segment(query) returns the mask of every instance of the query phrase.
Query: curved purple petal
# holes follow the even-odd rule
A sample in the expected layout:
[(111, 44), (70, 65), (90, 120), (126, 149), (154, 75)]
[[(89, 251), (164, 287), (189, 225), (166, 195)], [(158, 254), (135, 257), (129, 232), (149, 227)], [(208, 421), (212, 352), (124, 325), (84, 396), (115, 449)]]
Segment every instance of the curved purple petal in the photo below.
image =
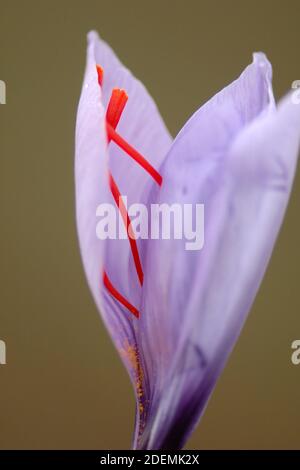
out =
[(103, 268), (104, 244), (99, 242), (96, 236), (96, 208), (100, 202), (108, 202), (110, 198), (107, 182), (108, 177), (107, 170), (107, 149), (105, 124), (105, 112), (101, 100), (101, 92), (97, 82), (97, 75), (95, 66), (92, 56), (91, 46), (89, 45), (86, 69), (77, 115), (75, 150), (75, 179), (76, 201), (76, 215), (81, 254), (89, 285), (99, 310), (102, 305), (100, 291), (99, 277)]
[[(143, 353), (146, 369), (150, 378), (150, 401), (147, 412), (147, 424), (143, 432), (136, 433), (135, 446), (139, 448), (160, 448), (166, 446), (178, 447), (183, 442), (191, 424), (187, 412), (180, 414), (183, 399), (189, 406), (191, 403), (189, 391), (184, 389), (185, 397), (180, 393), (181, 379), (186, 380), (188, 374), (199, 371), (208, 360), (199, 346), (197, 338), (200, 334), (195, 316), (202, 307), (193, 301), (192, 294), (201, 292), (201, 284), (209, 279), (209, 266), (204, 259), (207, 245), (202, 251), (187, 251), (185, 247), (186, 239), (180, 240), (148, 240), (145, 268), (147, 275), (143, 292), (143, 302), (140, 332), (138, 343)], [(159, 193), (154, 187), (150, 197), (150, 202), (173, 204), (205, 204), (206, 230), (205, 237), (211, 238), (208, 227), (222, 218), (222, 206), (217, 198), (219, 194), (222, 202), (222, 186), (225, 176), (226, 162), (224, 158), (230, 145), (237, 135), (259, 115), (269, 112), (275, 108), (271, 84), (272, 67), (262, 53), (254, 55), (253, 63), (248, 66), (239, 78), (215, 96), (197, 111), (179, 133), (160, 170), (165, 181)], [(188, 423), (175, 426), (174, 421), (178, 412), (181, 417), (186, 417)], [(194, 328), (193, 333), (197, 339), (192, 339), (191, 332), (187, 329), (192, 324)], [(208, 203), (212, 201), (214, 206), (208, 211)], [(172, 387), (175, 397), (170, 391)]]
[[(180, 448), (203, 412), (215, 384), (237, 339), (256, 294), (270, 258), (289, 198), (299, 150), (300, 128), (300, 107), (294, 104), (289, 95), (280, 105), (278, 111), (270, 107), (263, 109), (259, 116), (238, 133), (236, 124), (239, 120), (236, 110), (228, 102), (206, 116), (206, 123), (201, 122), (201, 113), (195, 115), (172, 148), (164, 165), (163, 174), (166, 183), (158, 200), (171, 204), (174, 200), (186, 203), (205, 203), (205, 243), (202, 251), (186, 251), (182, 240), (156, 244), (150, 249), (147, 271), (151, 284), (152, 296), (151, 314), (158, 319), (161, 303), (168, 305), (169, 311), (168, 319), (161, 326), (161, 330), (173, 337), (173, 342), (170, 346), (169, 361), (160, 380), (156, 401), (148, 428), (142, 437), (138, 446), (151, 449), (166, 448)], [(206, 136), (202, 145), (199, 141), (199, 129), (203, 129)], [(206, 131), (214, 121), (214, 137)], [(150, 301), (145, 297), (145, 306)]]

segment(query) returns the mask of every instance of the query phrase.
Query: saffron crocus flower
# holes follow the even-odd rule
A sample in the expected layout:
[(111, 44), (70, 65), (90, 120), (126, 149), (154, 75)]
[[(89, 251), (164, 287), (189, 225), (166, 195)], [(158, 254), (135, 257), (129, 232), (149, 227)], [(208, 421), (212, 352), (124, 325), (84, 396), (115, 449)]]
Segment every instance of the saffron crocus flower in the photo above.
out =
[[(88, 282), (98, 308), (132, 380), (136, 398), (136, 420), (133, 447), (139, 449), (180, 449), (199, 420), (217, 380), (238, 337), (264, 275), (287, 205), (297, 162), (300, 131), (300, 109), (288, 94), (276, 107), (271, 86), (271, 66), (264, 54), (256, 53), (252, 62), (234, 82), (218, 93), (194, 114), (173, 141), (166, 128), (154, 103), (144, 87), (120, 62), (108, 45), (94, 31), (88, 35), (87, 66), (78, 112), (76, 131), (76, 198), (78, 231), (82, 258)], [(127, 196), (129, 203), (142, 203), (148, 206), (153, 203), (203, 203), (205, 208), (205, 244), (201, 251), (186, 251), (183, 240), (140, 240), (135, 237), (121, 194)], [(114, 203), (118, 207), (128, 234), (127, 240), (99, 240), (96, 235), (96, 209), (100, 203)]]

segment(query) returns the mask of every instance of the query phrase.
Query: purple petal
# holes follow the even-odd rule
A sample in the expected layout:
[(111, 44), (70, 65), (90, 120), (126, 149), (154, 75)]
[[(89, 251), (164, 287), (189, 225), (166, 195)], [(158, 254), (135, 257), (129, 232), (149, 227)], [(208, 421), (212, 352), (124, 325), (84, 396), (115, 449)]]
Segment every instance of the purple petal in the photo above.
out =
[[(284, 100), (277, 111), (265, 101), (256, 120), (253, 115), (249, 124), (240, 129), (241, 120), (234, 96), (218, 107), (207, 105), (206, 113), (198, 111), (176, 139), (163, 167), (164, 186), (159, 198), (159, 202), (205, 203), (205, 243), (202, 251), (186, 252), (183, 240), (153, 243), (149, 252), (147, 273), (152, 294), (152, 303), (149, 315), (156, 319), (165, 315), (164, 320), (160, 322), (160, 345), (156, 336), (148, 348), (153, 357), (155, 349), (162, 347), (164, 336), (170, 340), (164, 362), (160, 356), (152, 367), (157, 375), (156, 403), (152, 409), (149, 425), (137, 445), (148, 449), (169, 448), (180, 448), (199, 419), (216, 382), (236, 341), (257, 292), (267, 266), (286, 208), (291, 188), (298, 155), (300, 132), (300, 107), (292, 103), (290, 96)], [(148, 320), (147, 329), (148, 338), (154, 338), (154, 333)], [(146, 289), (145, 305), (151, 302)], [(169, 309), (168, 313), (161, 312), (161, 306)], [(243, 99), (246, 107), (248, 99), (247, 94)]]
[(100, 285), (99, 281), (103, 267), (104, 245), (96, 237), (96, 209), (100, 202), (108, 202), (109, 196), (107, 166), (107, 149), (105, 123), (105, 112), (101, 100), (101, 92), (97, 82), (97, 75), (93, 56), (92, 45), (89, 44), (85, 76), (77, 114), (75, 152), (76, 217), (81, 254), (88, 282), (98, 308), (102, 306), (100, 291)]
[[(202, 284), (208, 289), (207, 281), (209, 277), (210, 261), (207, 254), (207, 241), (203, 250), (194, 252), (185, 250), (185, 240), (149, 240), (147, 250), (145, 288), (143, 292), (143, 304), (140, 329), (141, 333), (138, 342), (143, 353), (146, 369), (150, 377), (151, 401), (148, 407), (148, 424), (143, 432), (135, 442), (136, 447), (157, 448), (166, 446), (179, 447), (192, 424), (187, 412), (183, 405), (185, 399), (187, 406), (194, 406), (189, 391), (184, 389), (180, 394), (181, 380), (186, 380), (195, 370), (199, 377), (208, 359), (199, 346), (201, 339), (198, 323), (203, 321), (203, 317), (196, 318), (201, 310), (201, 301)], [(253, 63), (249, 65), (237, 80), (220, 92), (197, 111), (179, 133), (161, 169), (164, 180), (162, 188), (159, 193), (153, 188), (150, 202), (192, 204), (205, 203), (206, 230), (205, 237), (211, 239), (209, 253), (219, 248), (214, 246), (214, 227), (210, 229), (211, 224), (219, 223), (224, 224), (225, 211), (222, 211), (223, 186), (226, 175), (225, 157), (231, 143), (244, 127), (259, 115), (274, 109), (274, 101), (271, 84), (271, 67), (264, 54), (255, 54)], [(181, 409), (185, 411), (187, 422), (185, 426), (181, 421)], [(176, 420), (181, 422), (179, 427), (175, 425)]]

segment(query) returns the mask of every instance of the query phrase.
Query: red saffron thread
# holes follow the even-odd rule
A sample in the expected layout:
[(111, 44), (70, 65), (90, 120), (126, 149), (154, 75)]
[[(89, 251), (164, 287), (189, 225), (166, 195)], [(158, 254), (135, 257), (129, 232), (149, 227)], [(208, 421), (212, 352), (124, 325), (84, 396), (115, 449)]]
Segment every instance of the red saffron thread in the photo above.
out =
[(106, 272), (104, 270), (103, 275), (103, 281), (104, 285), (113, 297), (117, 300), (125, 307), (138, 319), (140, 315), (139, 312), (125, 297), (121, 295), (117, 289), (113, 286)]
[[(108, 143), (112, 140), (117, 145), (144, 169), (156, 182), (160, 187), (162, 183), (162, 177), (152, 165), (143, 156), (115, 131), (118, 124), (128, 99), (127, 93), (120, 88), (113, 89), (106, 113), (106, 123)], [(109, 183), (111, 192), (122, 217), (126, 230), (136, 270), (140, 284), (143, 285), (143, 281), (144, 277), (140, 258), (134, 232), (132, 228), (130, 219), (117, 185), (111, 173), (109, 173)], [(139, 318), (139, 311), (124, 297), (120, 293), (112, 284), (104, 270), (103, 275), (103, 281), (105, 286), (112, 296), (130, 311), (134, 315)], [(102, 88), (104, 72), (101, 66), (97, 65), (98, 84)]]
[(162, 177), (148, 161), (134, 148), (123, 139), (108, 122), (107, 124), (107, 130), (108, 140), (110, 141), (112, 140), (134, 160), (154, 179), (160, 187), (162, 183)]
[(103, 79), (104, 72), (103, 71), (102, 67), (98, 65), (96, 65), (97, 72), (98, 78), (98, 83), (100, 87), (102, 87)]
[(117, 88), (113, 89), (106, 113), (106, 119), (109, 124), (115, 129), (117, 126), (119, 121), (128, 99), (128, 96), (125, 91)]
[(111, 192), (122, 217), (127, 233), (132, 253), (134, 262), (139, 280), (141, 285), (143, 285), (143, 277), (144, 277), (141, 263), (138, 250), (134, 232), (131, 226), (131, 222), (127, 211), (118, 188), (112, 175), (110, 173), (109, 177), (110, 181), (109, 181)]

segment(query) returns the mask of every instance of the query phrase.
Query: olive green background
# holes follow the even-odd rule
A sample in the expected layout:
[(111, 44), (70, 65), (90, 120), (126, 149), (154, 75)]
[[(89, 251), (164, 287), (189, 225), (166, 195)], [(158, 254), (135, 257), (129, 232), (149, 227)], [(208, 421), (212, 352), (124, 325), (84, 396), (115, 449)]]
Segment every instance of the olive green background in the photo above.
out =
[[(0, 1), (0, 78), (7, 83), (7, 105), (0, 106), (1, 198), (0, 338), (7, 343), (7, 365), (0, 367), (0, 449), (79, 448), (129, 448), (133, 429), (134, 403), (130, 383), (98, 315), (85, 281), (78, 248), (74, 215), (74, 193), (73, 166), (75, 116), (85, 65), (86, 33), (94, 28), (110, 43), (122, 60), (145, 84), (157, 102), (171, 132), (175, 135), (190, 115), (212, 95), (236, 77), (251, 60), (252, 51), (264, 50), (273, 64), (275, 93), (278, 98), (289, 89), (293, 80), (300, 79), (299, 30), (300, 6), (298, 1), (125, 1)], [(299, 291), (299, 222), (300, 176), (298, 172), (288, 212), (269, 268), (247, 323), (212, 397), (201, 423), (187, 444), (187, 448), (300, 448), (300, 367), (291, 364), (291, 341), (300, 338)]]

